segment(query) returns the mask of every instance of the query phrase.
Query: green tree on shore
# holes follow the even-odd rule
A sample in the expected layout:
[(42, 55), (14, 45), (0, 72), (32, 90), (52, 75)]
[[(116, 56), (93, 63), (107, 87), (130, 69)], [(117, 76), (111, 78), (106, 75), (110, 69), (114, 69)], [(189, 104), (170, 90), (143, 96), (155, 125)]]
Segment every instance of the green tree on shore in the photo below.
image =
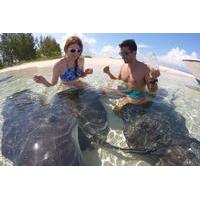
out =
[(5, 65), (11, 65), (16, 63), (20, 61), (28, 60), (33, 59), (36, 57), (36, 51), (34, 39), (33, 35), (30, 33), (4, 33), (0, 34), (0, 52), (2, 59), (2, 64)]
[(34, 38), (31, 33), (25, 33), (27, 34), (21, 33), (16, 35), (15, 40), (14, 50), (16, 54), (16, 56), (19, 61), (23, 60), (27, 60), (34, 59), (36, 56), (36, 50)]
[(45, 37), (40, 36), (40, 38), (34, 38), (32, 34), (30, 33), (4, 33), (0, 34), (0, 67), (7, 65), (11, 65), (16, 64), (20, 62), (39, 59), (43, 59), (56, 58), (61, 56), (61, 50), (60, 46), (56, 41), (55, 39), (49, 36)]
[(37, 55), (40, 57), (54, 58), (62, 56), (61, 55), (61, 50), (60, 46), (56, 41), (55, 39), (49, 36), (45, 37), (40, 36), (40, 39), (36, 38), (38, 50), (37, 51)]
[(0, 35), (0, 51), (2, 59), (2, 63), (5, 64), (9, 64), (7, 65), (14, 63), (15, 58), (14, 54), (13, 50), (14, 52), (13, 48), (14, 34), (4, 33)]
[(1, 58), (0, 61), (0, 69), (3, 68), (3, 64)]

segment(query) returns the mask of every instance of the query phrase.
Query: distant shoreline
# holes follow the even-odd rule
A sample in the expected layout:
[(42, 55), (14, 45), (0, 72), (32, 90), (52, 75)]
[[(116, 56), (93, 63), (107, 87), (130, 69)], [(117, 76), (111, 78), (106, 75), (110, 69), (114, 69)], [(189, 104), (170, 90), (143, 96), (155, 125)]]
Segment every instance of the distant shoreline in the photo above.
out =
[[(58, 59), (49, 60), (43, 61), (37, 61), (23, 64), (9, 67), (5, 68), (0, 70), (0, 74), (3, 73), (11, 71), (20, 70), (30, 68), (45, 68), (49, 67), (52, 68), (53, 66), (60, 58)], [(102, 67), (110, 64), (111, 65), (118, 65), (119, 67), (123, 64), (123, 60), (121, 59), (103, 58), (85, 58), (85, 65), (87, 68), (87, 65), (98, 65), (102, 66)], [(167, 67), (163, 66), (159, 66), (161, 73), (164, 72), (170, 73), (172, 74), (181, 75), (185, 76), (194, 77), (193, 75), (182, 71)]]

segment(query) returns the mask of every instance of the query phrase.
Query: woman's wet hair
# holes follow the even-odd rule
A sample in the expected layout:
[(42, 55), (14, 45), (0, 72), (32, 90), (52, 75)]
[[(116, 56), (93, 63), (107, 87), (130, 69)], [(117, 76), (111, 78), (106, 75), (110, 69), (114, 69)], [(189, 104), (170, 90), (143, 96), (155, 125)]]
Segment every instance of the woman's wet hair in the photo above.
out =
[(119, 45), (120, 48), (127, 47), (131, 50), (129, 51), (137, 51), (137, 45), (135, 41), (136, 40), (130, 39), (126, 40), (125, 40), (120, 44)]
[(68, 38), (65, 44), (64, 48), (64, 52), (66, 53), (68, 48), (69, 48), (70, 45), (76, 44), (80, 47), (81, 51), (82, 54), (83, 49), (83, 44), (80, 38), (76, 36), (72, 36)]

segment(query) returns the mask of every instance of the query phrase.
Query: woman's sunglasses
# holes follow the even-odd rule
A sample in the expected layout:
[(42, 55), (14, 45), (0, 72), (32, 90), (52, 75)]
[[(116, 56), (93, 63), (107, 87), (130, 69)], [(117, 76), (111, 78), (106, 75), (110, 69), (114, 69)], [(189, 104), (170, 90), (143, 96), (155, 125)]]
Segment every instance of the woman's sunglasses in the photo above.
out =
[(82, 51), (79, 49), (71, 48), (69, 49), (71, 53), (76, 53), (74, 52), (80, 53)]

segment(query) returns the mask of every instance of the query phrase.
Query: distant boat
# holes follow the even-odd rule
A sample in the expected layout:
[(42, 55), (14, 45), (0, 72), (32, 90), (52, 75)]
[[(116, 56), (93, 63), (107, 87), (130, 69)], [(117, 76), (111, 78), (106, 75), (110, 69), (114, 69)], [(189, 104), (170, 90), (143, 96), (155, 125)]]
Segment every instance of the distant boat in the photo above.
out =
[(183, 62), (190, 68), (192, 72), (199, 84), (200, 84), (200, 60), (198, 59), (183, 59)]

